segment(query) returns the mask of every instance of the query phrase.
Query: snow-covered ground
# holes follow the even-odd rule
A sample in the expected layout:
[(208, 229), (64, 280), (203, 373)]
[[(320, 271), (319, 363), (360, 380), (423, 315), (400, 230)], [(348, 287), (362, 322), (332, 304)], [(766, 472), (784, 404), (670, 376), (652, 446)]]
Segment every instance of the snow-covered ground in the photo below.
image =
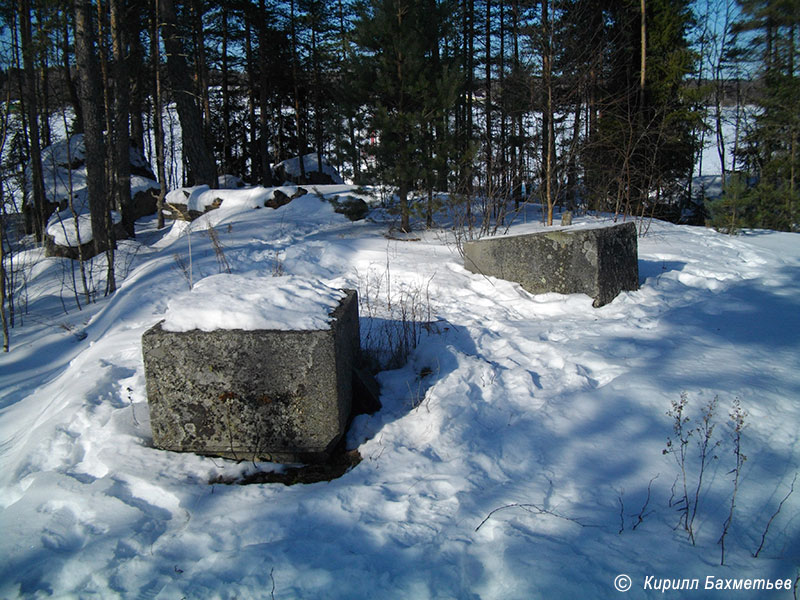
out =
[[(278, 209), (254, 209), (247, 189), (191, 224), (156, 232), (151, 221), (140, 221), (138, 240), (121, 242), (119, 291), (78, 312), (69, 296), (65, 259), (39, 258), (28, 274), (28, 312), (23, 325), (12, 330), (12, 350), (0, 360), (0, 598), (231, 598), (508, 599), (553, 598), (793, 598), (799, 591), (716, 590), (713, 586), (796, 586), (800, 559), (800, 481), (790, 490), (800, 464), (800, 236), (759, 231), (731, 238), (706, 229), (654, 222), (639, 242), (640, 290), (623, 294), (599, 310), (586, 295), (530, 295), (515, 284), (465, 271), (450, 230), (419, 232), (420, 241), (387, 240), (385, 222), (349, 222), (312, 194)], [(193, 282), (224, 270), (207, 230), (213, 225), (232, 274), (253, 277), (300, 275), (334, 288), (358, 287), (362, 296), (362, 332), (385, 331), (374, 324), (393, 325), (388, 301), (415, 303), (433, 323), (404, 367), (380, 373), (382, 411), (355, 419), (347, 441), (364, 459), (339, 479), (303, 486), (209, 484), (271, 467), (157, 450), (152, 447), (140, 344), (142, 332), (163, 318), (170, 301), (186, 291), (189, 248)], [(717, 396), (711, 454), (698, 497), (693, 546), (679, 523), (680, 470), (673, 454), (663, 453), (670, 437), (679, 447), (668, 410), (686, 392), (690, 430), (700, 424), (702, 408)], [(747, 412), (741, 443), (745, 455), (722, 567), (718, 542), (730, 511), (735, 461), (729, 412), (736, 397)], [(699, 451), (694, 433), (686, 446), (687, 487), (694, 506)], [(518, 219), (511, 233), (540, 229), (533, 219)], [(661, 594), (665, 585), (697, 588)]]

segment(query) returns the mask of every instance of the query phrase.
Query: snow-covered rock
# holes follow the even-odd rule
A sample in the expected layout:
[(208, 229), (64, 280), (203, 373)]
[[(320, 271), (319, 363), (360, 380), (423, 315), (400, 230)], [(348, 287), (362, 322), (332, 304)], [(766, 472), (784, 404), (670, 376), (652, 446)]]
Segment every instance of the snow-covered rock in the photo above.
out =
[[(82, 207), (82, 211), (75, 216), (70, 209), (55, 212), (48, 221), (45, 242), (47, 256), (57, 256), (75, 259), (83, 258), (85, 260), (94, 256), (93, 237), (91, 222), (91, 215), (86, 208)], [(127, 236), (120, 226), (122, 220), (121, 215), (115, 211), (111, 211), (111, 217), (117, 239), (123, 239)]]
[[(87, 194), (87, 185), (83, 134), (76, 134), (65, 140), (59, 141), (42, 150), (42, 162), (46, 200), (52, 212), (46, 227), (46, 246), (48, 255), (77, 258), (79, 241), (84, 248), (83, 256), (89, 257), (93, 239)], [(159, 193), (159, 186), (148, 163), (140, 151), (132, 146), (130, 150), (131, 172), (131, 202), (129, 218), (133, 221), (155, 212), (156, 206), (155, 194)], [(128, 235), (121, 226), (115, 234), (121, 239)], [(122, 221), (119, 213), (113, 213), (112, 218), (115, 225)], [(30, 163), (26, 168), (30, 170)]]
[(223, 174), (218, 177), (218, 189), (239, 189), (245, 187), (245, 183), (239, 176), (228, 174)]
[(305, 172), (305, 178), (302, 177), (300, 165), (300, 159), (296, 157), (288, 159), (276, 164), (274, 167), (275, 176), (280, 180), (297, 184), (318, 184), (322, 185), (337, 184), (344, 184), (343, 180), (336, 170), (323, 158), (321, 171), (317, 153), (310, 153), (303, 156), (303, 165)]
[[(74, 199), (84, 193), (86, 186), (85, 148), (83, 134), (75, 134), (67, 140), (61, 140), (42, 150), (42, 161), (45, 191), (45, 196), (48, 203), (58, 205), (60, 209), (66, 208), (71, 197)], [(133, 196), (140, 191), (159, 188), (152, 170), (143, 155), (138, 149), (130, 147), (131, 173), (131, 191)], [(29, 163), (26, 168), (29, 172), (31, 168)], [(29, 173), (28, 181), (33, 181)]]

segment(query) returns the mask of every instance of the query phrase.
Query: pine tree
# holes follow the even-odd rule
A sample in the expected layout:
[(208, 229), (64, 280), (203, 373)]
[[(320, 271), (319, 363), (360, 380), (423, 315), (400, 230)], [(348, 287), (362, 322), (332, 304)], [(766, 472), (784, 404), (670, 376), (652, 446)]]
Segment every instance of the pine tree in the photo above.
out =
[(103, 96), (101, 92), (100, 71), (97, 58), (97, 36), (92, 16), (92, 0), (74, 0), (75, 18), (75, 51), (79, 75), (79, 93), (84, 125), (84, 137), (88, 203), (91, 216), (91, 227), (95, 255), (106, 251), (108, 262), (106, 293), (113, 293), (116, 289), (114, 266), (114, 253), (115, 243), (106, 186), (106, 172), (105, 168), (106, 146), (103, 130), (103, 123), (98, 104)]
[(188, 161), (194, 184), (207, 184), (216, 188), (216, 167), (213, 156), (209, 151), (205, 141), (201, 110), (192, 86), (186, 61), (186, 53), (178, 29), (178, 19), (173, 0), (160, 0), (159, 11), (162, 19), (161, 32), (166, 52), (167, 73), (172, 89), (182, 128), (185, 155)]
[(594, 108), (596, 116), (591, 128), (584, 159), (591, 174), (589, 192), (595, 201), (595, 208), (628, 214), (636, 212), (665, 217), (677, 217), (680, 197), (686, 191), (684, 182), (692, 164), (694, 143), (693, 134), (695, 117), (686, 95), (686, 77), (692, 72), (695, 58), (688, 45), (688, 30), (693, 21), (688, 0), (625, 0), (609, 4), (602, 17), (611, 22), (598, 83), (598, 95)]
[(380, 172), (396, 187), (401, 217), (400, 230), (410, 231), (410, 207), (408, 195), (420, 181), (424, 181), (429, 158), (437, 151), (425, 150), (431, 145), (430, 125), (455, 103), (461, 74), (446, 67), (438, 55), (438, 43), (443, 34), (451, 7), (447, 2), (400, 0), (374, 0), (361, 8), (357, 27), (359, 42), (363, 50), (362, 85), (371, 79), (374, 107), (370, 125), (380, 138), (375, 151)]
[(113, 138), (109, 141), (113, 145), (112, 152), (113, 190), (117, 208), (122, 213), (122, 222), (127, 234), (132, 237), (134, 233), (134, 219), (131, 195), (130, 134), (129, 120), (130, 114), (130, 87), (127, 33), (125, 25), (127, 18), (127, 8), (125, 0), (110, 0), (110, 19), (113, 57), (114, 93), (114, 101), (112, 109), (113, 119)]
[(32, 206), (27, 206), (37, 241), (43, 241), (48, 211), (45, 205), (46, 200), (44, 188), (40, 141), (38, 100), (35, 83), (34, 56), (35, 51), (31, 29), (31, 8), (29, 0), (18, 0), (19, 21), (22, 56), (22, 95), (29, 133), (28, 138), (28, 148), (30, 153), (32, 177)]
[(757, 183), (748, 191), (747, 196), (751, 203), (749, 226), (788, 230), (798, 230), (798, 178), (800, 163), (798, 148), (798, 135), (800, 131), (800, 79), (798, 71), (798, 45), (800, 41), (800, 0), (739, 0), (744, 19), (738, 26), (739, 32), (750, 32), (749, 55), (759, 67), (757, 75), (760, 89), (756, 98), (757, 107), (752, 128), (746, 137), (742, 155), (745, 165)]

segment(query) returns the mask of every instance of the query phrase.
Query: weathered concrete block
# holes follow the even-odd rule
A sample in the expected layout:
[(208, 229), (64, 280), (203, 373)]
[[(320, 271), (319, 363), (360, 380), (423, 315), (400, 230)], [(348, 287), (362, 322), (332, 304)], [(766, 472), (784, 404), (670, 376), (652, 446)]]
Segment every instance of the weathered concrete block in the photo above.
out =
[(165, 331), (159, 323), (144, 334), (142, 339), (147, 391), (154, 445), (162, 449), (250, 460), (269, 460), (277, 462), (320, 462), (327, 458), (344, 433), (351, 413), (353, 368), (359, 352), (358, 302), (356, 292), (350, 289), (332, 314), (330, 329), (303, 331), (254, 330), (229, 330), (173, 332)]
[(594, 298), (594, 306), (599, 307), (612, 301), (619, 292), (638, 289), (637, 231), (633, 221), (617, 225), (582, 229), (565, 229), (522, 235), (482, 239), (464, 244), (464, 267), (473, 272), (517, 282), (526, 290), (535, 294), (550, 292), (564, 293), (584, 293)]

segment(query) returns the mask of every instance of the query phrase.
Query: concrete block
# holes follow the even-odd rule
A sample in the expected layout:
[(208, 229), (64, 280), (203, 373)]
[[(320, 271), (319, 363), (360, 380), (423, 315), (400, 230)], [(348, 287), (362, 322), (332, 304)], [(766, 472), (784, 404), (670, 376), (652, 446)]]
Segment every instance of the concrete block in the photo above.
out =
[(158, 324), (143, 334), (142, 340), (147, 392), (154, 446), (165, 450), (187, 451), (236, 459), (290, 463), (308, 463), (326, 460), (345, 432), (351, 411), (354, 364), (357, 360), (360, 344), (357, 293), (347, 289), (346, 295), (332, 314), (330, 329), (309, 331), (231, 330), (168, 332)]
[(638, 248), (636, 227), (632, 221), (616, 225), (579, 229), (561, 229), (522, 235), (488, 238), (464, 243), (464, 266), (469, 271), (517, 282), (527, 291), (534, 294), (553, 292), (565, 294), (584, 293), (594, 298), (594, 306), (599, 307), (610, 302), (622, 291), (638, 290)]

